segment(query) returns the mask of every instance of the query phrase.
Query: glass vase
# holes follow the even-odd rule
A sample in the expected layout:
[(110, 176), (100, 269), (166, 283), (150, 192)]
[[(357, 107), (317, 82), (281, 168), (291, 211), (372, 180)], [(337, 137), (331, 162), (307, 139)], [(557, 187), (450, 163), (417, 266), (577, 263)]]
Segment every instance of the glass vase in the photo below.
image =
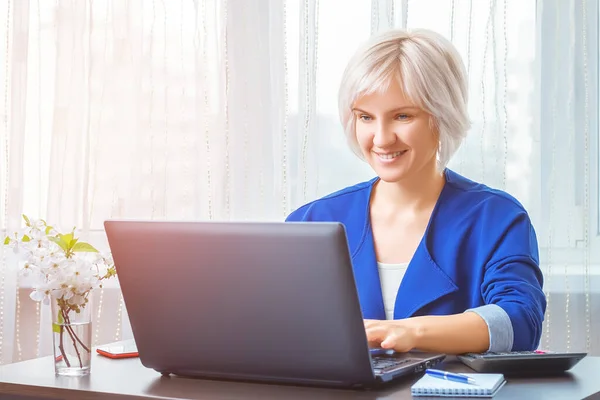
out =
[(55, 371), (56, 375), (71, 376), (84, 376), (90, 374), (91, 364), (92, 346), (91, 305), (87, 302), (79, 306), (73, 306), (61, 298), (51, 298), (52, 318), (52, 323)]

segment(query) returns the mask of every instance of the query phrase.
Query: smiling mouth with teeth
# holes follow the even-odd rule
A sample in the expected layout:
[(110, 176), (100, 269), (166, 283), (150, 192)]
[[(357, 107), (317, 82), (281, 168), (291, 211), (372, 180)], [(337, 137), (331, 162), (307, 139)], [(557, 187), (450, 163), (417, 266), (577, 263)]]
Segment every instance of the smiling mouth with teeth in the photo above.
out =
[(380, 159), (385, 160), (391, 160), (396, 158), (402, 155), (408, 151), (406, 150), (402, 150), (404, 151), (399, 151), (391, 153), (376, 153), (376, 154)]

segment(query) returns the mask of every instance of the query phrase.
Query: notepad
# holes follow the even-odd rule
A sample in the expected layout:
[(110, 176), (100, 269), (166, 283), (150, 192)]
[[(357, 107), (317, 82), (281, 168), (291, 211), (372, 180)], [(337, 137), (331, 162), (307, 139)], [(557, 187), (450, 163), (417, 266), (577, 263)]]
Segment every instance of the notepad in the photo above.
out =
[(506, 382), (502, 374), (464, 373), (466, 374), (462, 374), (471, 377), (476, 381), (477, 385), (449, 381), (426, 375), (423, 377), (411, 387), (411, 394), (414, 396), (440, 396), (445, 397), (449, 396), (458, 397), (493, 397)]

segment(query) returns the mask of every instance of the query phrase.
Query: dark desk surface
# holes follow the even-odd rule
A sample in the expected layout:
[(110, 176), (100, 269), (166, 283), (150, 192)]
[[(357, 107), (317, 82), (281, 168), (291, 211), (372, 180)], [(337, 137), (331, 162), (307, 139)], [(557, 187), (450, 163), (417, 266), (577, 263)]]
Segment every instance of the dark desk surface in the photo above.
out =
[[(80, 400), (95, 399), (213, 399), (373, 399), (411, 399), (410, 386), (420, 377), (413, 377), (383, 389), (366, 391), (289, 386), (204, 380), (174, 377), (165, 378), (153, 370), (144, 368), (138, 358), (113, 360), (97, 355), (93, 358), (91, 375), (83, 378), (56, 377), (53, 370), (52, 357), (48, 357), (0, 366), (0, 399), (76, 399)], [(493, 399), (581, 399), (600, 392), (600, 357), (586, 357), (566, 375), (560, 377), (527, 379), (509, 378), (507, 383)], [(457, 372), (467, 372), (471, 370), (456, 361), (450, 360), (440, 367)]]

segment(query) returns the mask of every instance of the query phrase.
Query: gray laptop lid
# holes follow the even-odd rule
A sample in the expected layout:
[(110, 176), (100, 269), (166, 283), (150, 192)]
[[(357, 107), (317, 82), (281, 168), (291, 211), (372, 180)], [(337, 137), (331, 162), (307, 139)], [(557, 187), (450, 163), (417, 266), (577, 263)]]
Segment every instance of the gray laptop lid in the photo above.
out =
[(365, 333), (343, 226), (337, 223), (247, 223), (106, 221), (105, 226), (134, 335), (143, 365), (161, 372), (197, 376), (307, 383), (360, 384), (374, 380)]

